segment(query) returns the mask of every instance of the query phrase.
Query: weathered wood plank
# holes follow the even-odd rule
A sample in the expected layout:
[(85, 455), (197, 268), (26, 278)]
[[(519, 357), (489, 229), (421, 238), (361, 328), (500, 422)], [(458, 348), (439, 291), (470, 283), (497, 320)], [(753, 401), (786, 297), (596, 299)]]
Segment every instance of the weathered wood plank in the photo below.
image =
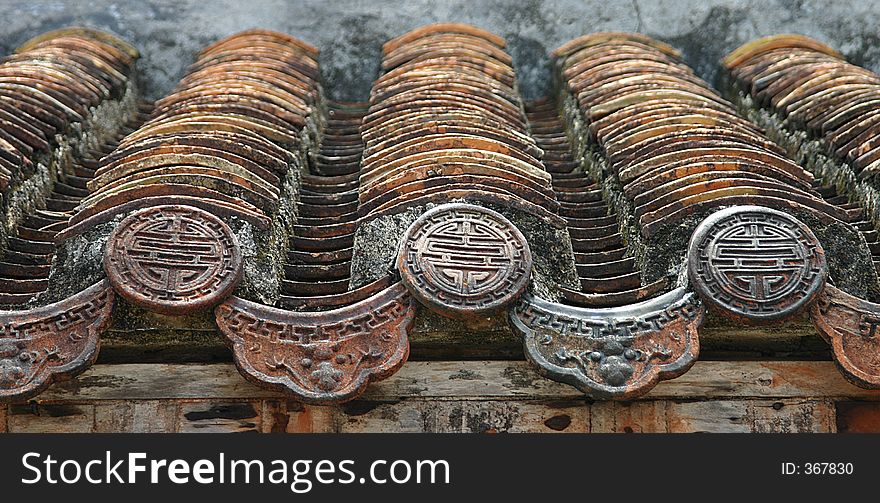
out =
[(833, 402), (825, 400), (795, 400), (790, 399), (769, 402), (765, 401), (750, 401), (750, 420), (752, 424), (752, 431), (762, 433), (825, 433), (836, 432), (835, 409)]
[(591, 407), (591, 431), (605, 433), (663, 433), (668, 431), (667, 420), (667, 401), (638, 401), (636, 402), (594, 402)]
[(857, 433), (864, 432), (880, 432), (880, 403), (874, 402), (854, 402), (844, 401), (835, 403), (837, 431)]
[[(77, 379), (55, 385), (34, 400), (39, 403), (70, 402), (84, 403), (96, 400), (140, 400), (185, 399), (248, 400), (284, 398), (281, 394), (261, 389), (245, 381), (231, 364), (125, 364), (121, 365), (96, 365)], [(788, 398), (826, 398), (880, 400), (880, 390), (865, 390), (849, 384), (839, 373), (832, 362), (817, 361), (799, 362), (775, 361), (699, 361), (689, 372), (674, 380), (663, 382), (643, 399)], [(540, 377), (525, 361), (438, 361), (434, 362), (409, 362), (391, 378), (371, 385), (362, 398), (366, 400), (383, 401), (411, 398), (430, 398), (456, 400), (479, 399), (530, 400), (576, 400), (584, 398), (575, 388)]]
[(527, 400), (442, 400), (417, 398), (384, 402), (359, 399), (337, 407), (310, 406), (282, 399), (226, 401), (192, 400), (99, 401), (92, 405), (41, 404), (13, 406), (9, 420), (10, 432), (396, 432), (473, 433), (558, 432), (631, 433), (749, 432), (776, 433), (855, 431), (880, 432), (880, 404), (873, 402), (841, 402), (835, 418), (835, 403), (829, 400), (798, 399), (760, 400), (749, 399), (692, 401), (646, 400), (631, 402), (607, 402)]
[(266, 391), (245, 381), (232, 364), (123, 364), (119, 365), (95, 365), (77, 378), (53, 385), (46, 392), (37, 396), (36, 401), (41, 402), (63, 401), (72, 399), (83, 400), (140, 400), (202, 398), (227, 399), (253, 399), (277, 397), (277, 393)]
[(692, 402), (646, 401), (627, 403), (604, 402), (593, 404), (592, 411), (593, 417), (592, 432), (611, 433), (674, 433), (697, 432), (749, 432), (751, 428), (747, 419), (749, 404), (745, 401), (718, 400), (707, 402)]
[[(782, 433), (835, 431), (833, 402), (819, 400), (730, 400), (696, 401), (650, 400), (626, 403), (610, 402), (516, 400), (512, 401), (411, 399), (390, 402), (356, 401), (337, 407), (316, 407), (280, 400), (226, 402), (206, 400), (179, 400), (179, 428), (169, 427), (159, 413), (141, 420), (141, 429), (192, 432), (235, 432), (260, 431), (291, 432), (343, 432), (347, 433), (382, 432), (481, 433), (552, 432), (635, 433), (644, 432), (690, 433), (695, 432), (769, 432)], [(96, 419), (94, 431), (130, 431), (131, 421), (107, 422), (102, 426)], [(119, 410), (163, 402), (148, 401), (137, 403), (111, 402)]]
[(218, 402), (213, 401), (187, 401), (180, 404), (178, 423), (179, 427), (177, 431), (186, 432), (218, 433), (225, 432), (259, 432), (262, 428), (262, 413), (263, 407), (261, 401)]
[(11, 406), (9, 410), (8, 423), (8, 429), (10, 433), (86, 433), (94, 430), (95, 405), (85, 404), (35, 404), (33, 405), (25, 405)]
[(132, 415), (132, 433), (141, 433), (178, 432), (178, 417), (180, 406), (179, 402), (173, 401), (166, 402), (162, 401), (137, 401), (132, 403), (133, 412)]
[(94, 423), (93, 432), (106, 433), (111, 433), (115, 432), (124, 433), (133, 431), (134, 409), (133, 404), (129, 402), (97, 402), (94, 407)]
[(813, 397), (818, 398), (851, 397), (867, 400), (880, 400), (880, 390), (870, 390), (859, 388), (846, 381), (832, 362), (820, 361), (735, 361), (715, 362), (703, 361), (696, 364), (690, 371), (680, 378), (660, 383), (649, 395), (650, 398), (676, 398), (680, 399), (740, 397), (745, 398), (786, 398)]
[(12, 432), (156, 432), (160, 431), (377, 432), (785, 432), (876, 431), (880, 428), (880, 391), (861, 390), (845, 382), (831, 362), (702, 361), (682, 377), (662, 383), (646, 397), (632, 402), (590, 402), (573, 388), (541, 378), (523, 361), (437, 361), (407, 363), (396, 376), (372, 386), (362, 398), (336, 407), (309, 406), (248, 384), (230, 364), (153, 364), (97, 365), (75, 380), (57, 385), (29, 403), (0, 408), (0, 426)]
[(350, 433), (377, 432), (487, 433), (543, 432), (548, 433), (563, 432), (588, 432), (590, 423), (589, 407), (584, 400), (554, 402), (540, 401), (410, 400), (383, 403), (361, 400), (338, 408), (335, 431)]
[(277, 433), (313, 433), (332, 432), (336, 430), (335, 408), (309, 406), (296, 401), (283, 399), (263, 400), (263, 426), (262, 431)]
[(645, 433), (736, 432), (790, 433), (803, 432), (835, 432), (833, 404), (829, 401), (799, 400), (790, 399), (774, 401), (742, 400), (678, 401), (640, 401), (627, 403), (611, 402), (596, 402), (591, 406), (592, 432)]
[(745, 401), (718, 400), (706, 402), (667, 403), (667, 431), (674, 433), (704, 432), (709, 433), (744, 433), (752, 431), (749, 419), (749, 403)]

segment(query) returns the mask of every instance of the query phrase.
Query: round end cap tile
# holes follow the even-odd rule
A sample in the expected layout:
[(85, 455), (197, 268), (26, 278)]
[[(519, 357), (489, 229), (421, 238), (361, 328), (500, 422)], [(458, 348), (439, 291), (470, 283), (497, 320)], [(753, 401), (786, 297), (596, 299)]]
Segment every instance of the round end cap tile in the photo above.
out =
[(231, 230), (219, 217), (198, 208), (180, 205), (163, 205), (136, 211), (124, 219), (111, 233), (105, 250), (104, 267), (111, 284), (119, 295), (136, 305), (161, 314), (179, 315), (214, 306), (228, 297), (239, 283), (242, 273), (241, 251)]
[(403, 238), (397, 264), (403, 282), (414, 296), (427, 307), (444, 316), (463, 319), (483, 315), (497, 310), (513, 302), (524, 292), (530, 279), (532, 266), (532, 255), (525, 237), (508, 219), (496, 212), (479, 206), (455, 203), (437, 206), (420, 216), (409, 228)]
[(799, 313), (813, 301), (824, 286), (827, 274), (825, 253), (815, 235), (806, 225), (787, 213), (760, 206), (737, 206), (716, 212), (700, 223), (690, 240), (688, 255), (688, 274), (693, 287), (706, 303), (728, 318), (751, 323), (779, 321)]

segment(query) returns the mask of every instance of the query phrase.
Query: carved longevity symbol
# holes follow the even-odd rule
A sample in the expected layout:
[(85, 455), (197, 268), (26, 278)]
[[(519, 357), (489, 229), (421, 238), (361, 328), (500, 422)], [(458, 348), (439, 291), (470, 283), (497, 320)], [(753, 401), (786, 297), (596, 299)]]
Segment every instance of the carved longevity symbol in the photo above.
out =
[(118, 225), (109, 238), (106, 250), (104, 265), (111, 283), (120, 294), (132, 303), (163, 314), (177, 315), (217, 304), (230, 294), (241, 278), (241, 254), (233, 234), (227, 225), (214, 215), (194, 207), (176, 205), (151, 207), (131, 214)]
[(756, 206), (739, 206), (714, 213), (700, 224), (691, 238), (688, 260), (689, 275), (695, 289), (705, 301), (730, 318), (755, 322), (780, 320), (798, 313), (812, 301), (824, 285), (826, 274), (826, 265), (824, 252), (815, 236), (808, 227), (788, 214), (768, 208)]
[(39, 393), (53, 382), (69, 378), (83, 371), (94, 362), (98, 354), (99, 336), (109, 325), (114, 299), (113, 291), (105, 280), (71, 297), (57, 303), (28, 310), (0, 312), (0, 401), (26, 399)]
[(515, 299), (525, 290), (531, 274), (532, 258), (527, 242), (521, 232), (499, 213), (477, 206), (462, 204), (447, 204), (436, 207), (425, 213), (410, 226), (403, 240), (398, 265), (404, 283), (419, 300), (428, 307), (446, 316), (463, 317), (483, 314), (499, 309)]
[(560, 305), (527, 295), (510, 312), (512, 327), (524, 337), (525, 353), (541, 374), (549, 378), (572, 385), (595, 398), (627, 399), (648, 392), (659, 380), (677, 377), (689, 369), (697, 358), (699, 349), (698, 330), (704, 316), (704, 310), (695, 295), (680, 288), (659, 297), (644, 302), (615, 308), (589, 309)]
[(403, 285), (398, 283), (381, 292), (352, 305), (330, 311), (318, 312), (292, 312), (269, 307), (233, 297), (217, 307), (215, 311), (216, 321), (233, 351), (236, 364), (244, 377), (260, 386), (289, 391), (308, 403), (327, 404), (349, 400), (362, 393), (370, 381), (382, 379), (394, 373), (405, 361), (409, 352), (408, 334), (415, 317), (414, 303)]

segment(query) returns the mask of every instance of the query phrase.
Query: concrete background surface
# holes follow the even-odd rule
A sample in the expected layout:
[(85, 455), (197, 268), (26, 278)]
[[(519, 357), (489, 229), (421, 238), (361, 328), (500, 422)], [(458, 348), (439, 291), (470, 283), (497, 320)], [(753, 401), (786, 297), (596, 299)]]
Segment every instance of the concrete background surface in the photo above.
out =
[(200, 48), (222, 37), (253, 26), (277, 30), (302, 38), (322, 49), (321, 61), (328, 94), (335, 99), (364, 100), (378, 71), (381, 43), (423, 24), (442, 21), (470, 22), (506, 37), (526, 98), (544, 95), (549, 85), (548, 52), (576, 36), (597, 31), (639, 31), (670, 43), (684, 51), (687, 60), (705, 79), (715, 79), (719, 58), (742, 43), (759, 36), (787, 32), (801, 33), (820, 39), (844, 53), (852, 62), (880, 71), (880, 38), (876, 28), (880, 23), (880, 2), (857, 0), (831, 2), (818, 0), (337, 0), (100, 0), (80, 1), (48, 0), (0, 0), (3, 27), (0, 31), (0, 53), (7, 54), (24, 41), (44, 31), (70, 25), (83, 25), (117, 32), (141, 50), (145, 97), (155, 99), (170, 91)]

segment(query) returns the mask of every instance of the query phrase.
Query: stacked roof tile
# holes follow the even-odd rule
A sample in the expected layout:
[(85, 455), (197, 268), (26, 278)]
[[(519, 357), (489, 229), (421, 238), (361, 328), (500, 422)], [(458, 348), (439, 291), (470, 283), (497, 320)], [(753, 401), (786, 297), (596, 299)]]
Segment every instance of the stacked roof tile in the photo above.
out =
[[(129, 115), (128, 124), (118, 124), (105, 133), (92, 131), (108, 113), (95, 113), (96, 107), (121, 100), (129, 87), (137, 51), (118, 38), (90, 30), (74, 29), (54, 31), (29, 41), (0, 63), (0, 185), (3, 194), (3, 207), (6, 212), (5, 249), (0, 267), (0, 304), (17, 305), (26, 303), (47, 288), (50, 268), (54, 252), (54, 235), (69, 217), (71, 208), (88, 193), (83, 185), (94, 169), (94, 161), (122, 135), (124, 126), (136, 123), (137, 117)], [(51, 190), (36, 196), (44, 201), (42, 209), (30, 204), (19, 207), (20, 200), (31, 200), (34, 175), (47, 177), (36, 183)], [(75, 151), (73, 156), (65, 158), (72, 146)]]
[(126, 136), (113, 152), (102, 158), (93, 180), (89, 181), (90, 194), (78, 206), (69, 226), (59, 238), (66, 238), (123, 212), (164, 202), (174, 202), (201, 207), (220, 215), (233, 215), (267, 228), (279, 204), (281, 182), (292, 162), (292, 150), (300, 141), (299, 136), (317, 95), (315, 50), (287, 37), (260, 31), (250, 31), (224, 40), (205, 49), (176, 89), (168, 96), (156, 102), (153, 114), (139, 129)]
[(359, 130), (366, 108), (360, 103), (329, 103), (327, 116), (315, 162), (310, 164), (307, 173), (303, 174), (297, 212), (297, 223), (289, 240), (290, 246), (285, 267), (285, 279), (279, 305), (293, 310), (321, 310), (341, 307), (366, 298), (391, 285), (391, 278), (387, 275), (354, 291), (349, 289), (354, 238), (358, 223), (358, 190), (363, 143)]
[(668, 287), (668, 280), (664, 277), (642, 286), (642, 274), (634, 256), (628, 250), (620, 228), (619, 219), (613, 205), (603, 193), (602, 184), (586, 171), (576, 157), (556, 101), (543, 100), (526, 106), (531, 133), (544, 153), (543, 161), (547, 171), (551, 174), (553, 189), (560, 204), (560, 215), (565, 219), (577, 269), (580, 288), (559, 287), (567, 302), (581, 307), (610, 307), (624, 305), (644, 299), (661, 292)]
[(364, 119), (362, 130), (366, 144), (361, 179), (359, 215), (371, 218), (409, 206), (464, 196), (502, 202), (541, 215), (554, 214), (557, 207), (548, 176), (540, 162), (542, 152), (528, 134), (520, 97), (515, 89), (515, 77), (510, 56), (503, 50), (504, 42), (493, 35), (474, 29), (440, 25), (419, 33), (413, 33), (385, 44), (382, 67), (385, 72), (373, 85), (369, 112)]
[(787, 158), (784, 150), (766, 138), (760, 129), (737, 115), (732, 105), (722, 98), (686, 66), (674, 50), (639, 37), (595, 35), (585, 37), (557, 52), (561, 57), (560, 65), (571, 93), (576, 96), (590, 129), (608, 162), (610, 174), (618, 178), (643, 234), (647, 236), (666, 225), (673, 224), (699, 208), (709, 205), (752, 204), (786, 207), (786, 200), (792, 201), (846, 222), (851, 218), (845, 211), (824, 201), (813, 188), (811, 174)]

